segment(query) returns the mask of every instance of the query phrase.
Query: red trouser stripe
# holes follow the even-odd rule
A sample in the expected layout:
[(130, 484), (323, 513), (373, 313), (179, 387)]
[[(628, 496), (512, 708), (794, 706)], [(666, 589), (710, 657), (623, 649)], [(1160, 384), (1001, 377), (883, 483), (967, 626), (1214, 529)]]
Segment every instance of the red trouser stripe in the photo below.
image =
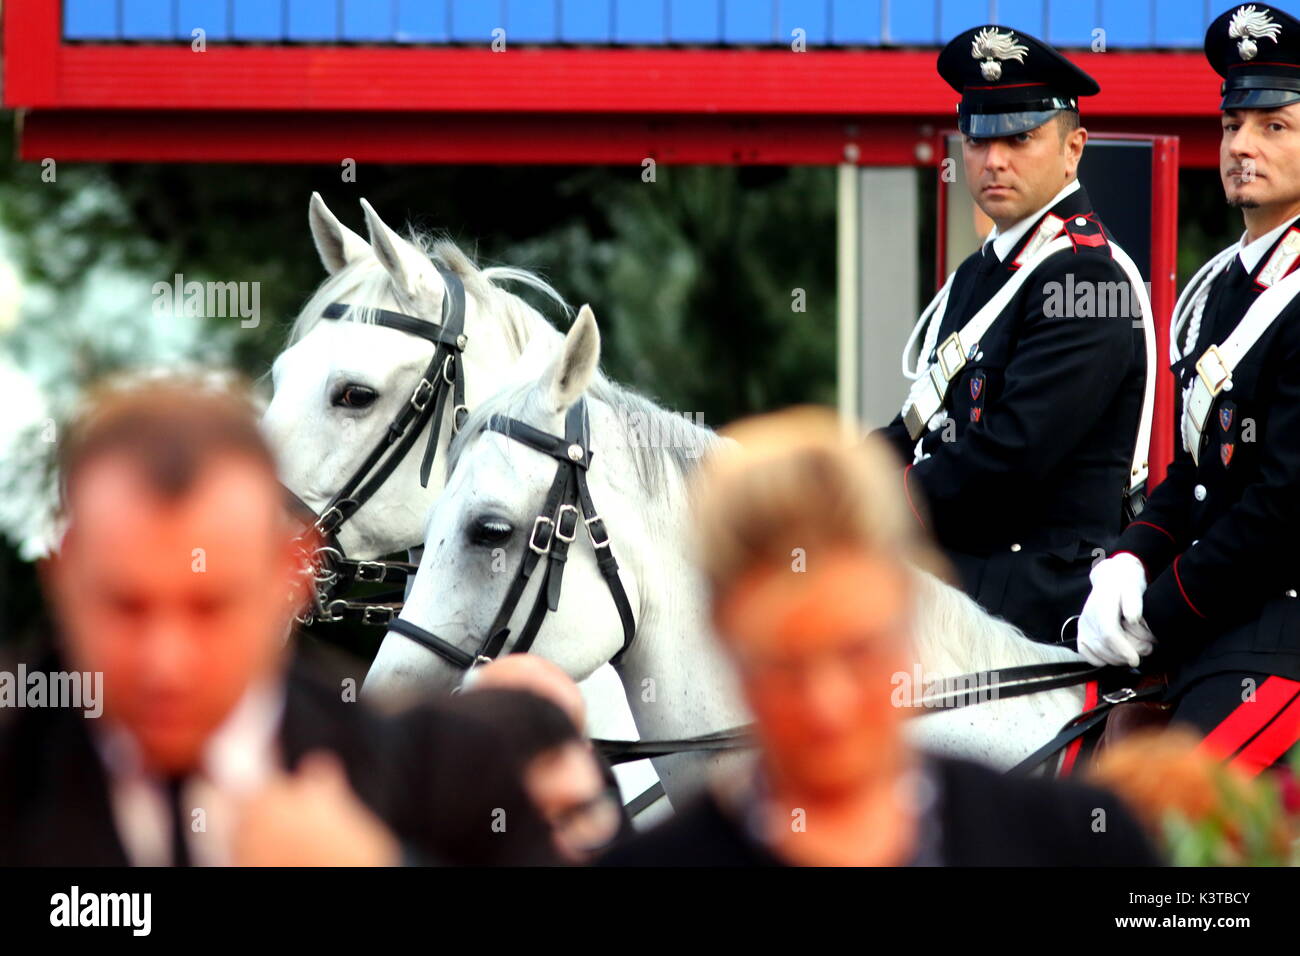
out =
[(1271, 676), (1258, 687), (1253, 701), (1245, 701), (1236, 708), (1205, 737), (1202, 746), (1222, 759), (1230, 758), (1258, 733), (1292, 701), (1300, 687), (1297, 682), (1276, 676)]
[(1270, 766), (1300, 739), (1300, 682), (1289, 681), (1295, 693), (1289, 705), (1231, 760), (1231, 766), (1240, 770), (1253, 777)]
[[(1064, 777), (1071, 774), (1083, 743), (1083, 737), (1079, 737), (1068, 745), (1064, 754), (1058, 776)], [(1089, 710), (1096, 706), (1098, 701), (1098, 684), (1095, 680), (1086, 684), (1083, 711)]]

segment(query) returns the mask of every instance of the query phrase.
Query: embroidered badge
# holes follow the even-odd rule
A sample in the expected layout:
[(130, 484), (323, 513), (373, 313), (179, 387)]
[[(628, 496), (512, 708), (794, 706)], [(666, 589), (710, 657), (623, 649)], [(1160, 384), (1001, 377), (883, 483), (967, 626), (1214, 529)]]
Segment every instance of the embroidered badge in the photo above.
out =
[(1253, 4), (1240, 7), (1233, 16), (1229, 24), (1228, 30), (1230, 38), (1238, 40), (1238, 52), (1243, 60), (1253, 60), (1258, 53), (1257, 39), (1267, 39), (1276, 43), (1282, 27), (1270, 19), (1267, 10), (1259, 11)]
[(1023, 64), (1025, 56), (1029, 51), (1027, 46), (1017, 43), (1014, 34), (1001, 32), (996, 27), (987, 27), (976, 34), (972, 42), (971, 57), (981, 61), (980, 66), (981, 73), (986, 81), (997, 82), (1002, 77), (1002, 66), (999, 61), (1013, 60)]
[(1258, 274), (1256, 280), (1260, 286), (1267, 288), (1289, 275), (1300, 263), (1300, 229), (1291, 228), (1278, 244), (1273, 253)]
[(979, 422), (982, 416), (983, 404), (986, 394), (986, 374), (981, 371), (973, 374), (969, 381), (969, 392), (972, 403), (969, 416), (971, 422)]
[(1225, 469), (1228, 467), (1232, 459), (1235, 446), (1233, 443), (1225, 443), (1220, 446), (1220, 455), (1222, 463)]
[(1219, 411), (1219, 416), (1221, 427), (1225, 432), (1229, 430), (1231, 426), (1234, 414), (1233, 408), (1221, 408)]

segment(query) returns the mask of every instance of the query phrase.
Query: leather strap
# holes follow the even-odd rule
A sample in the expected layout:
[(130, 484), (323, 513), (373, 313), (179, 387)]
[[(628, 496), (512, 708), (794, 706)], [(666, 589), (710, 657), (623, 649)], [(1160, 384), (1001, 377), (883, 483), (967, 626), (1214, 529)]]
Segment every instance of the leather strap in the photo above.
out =
[(1121, 703), (1148, 699), (1162, 695), (1165, 691), (1164, 685), (1153, 685), (1136, 690), (1126, 688), (1102, 695), (1101, 702), (1092, 709), (1085, 711), (1068, 721), (1057, 735), (1008, 771), (1007, 775), (1019, 775), (1031, 772), (1048, 759), (1091, 730), (1107, 717), (1111, 709)]
[(456, 654), (445, 653), (448, 642), (407, 621), (392, 629), (416, 640), (456, 666), (468, 669), (477, 661), (496, 659), (504, 650), (511, 633), (509, 626), (528, 583), (540, 570), (541, 576), (534, 601), (510, 651), (521, 654), (531, 649), (547, 613), (558, 610), (569, 547), (579, 532), (579, 515), (591, 541), (599, 569), (614, 602), (624, 633), (623, 646), (611, 661), (617, 663), (629, 649), (636, 634), (635, 616), (621, 581), (605, 525), (596, 510), (586, 478), (591, 458), (588, 411), (584, 400), (577, 401), (566, 414), (564, 437), (552, 435), (519, 420), (499, 415), (492, 416), (485, 427), (547, 455), (557, 461), (557, 470), (539, 511), (534, 517), (520, 562), (500, 606), (475, 655), (456, 648)]

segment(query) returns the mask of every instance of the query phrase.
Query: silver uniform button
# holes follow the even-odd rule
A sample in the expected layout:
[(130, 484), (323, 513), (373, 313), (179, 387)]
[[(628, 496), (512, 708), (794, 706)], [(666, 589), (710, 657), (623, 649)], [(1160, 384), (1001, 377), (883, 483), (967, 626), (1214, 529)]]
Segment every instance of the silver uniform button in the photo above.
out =
[(1288, 589), (1285, 593), (1288, 598), (1297, 598), (1297, 589)]
[(1197, 484), (1193, 489), (1194, 498), (1198, 501), (1204, 501), (1206, 498), (1208, 493), (1206, 487), (1202, 484)]
[(1010, 547), (1010, 551), (1014, 552), (1018, 552), (1022, 549), (1020, 543), (1013, 543)]
[(1076, 225), (1081, 227), (1087, 224), (1086, 218), (1082, 217), (1076, 217), (1075, 222)]

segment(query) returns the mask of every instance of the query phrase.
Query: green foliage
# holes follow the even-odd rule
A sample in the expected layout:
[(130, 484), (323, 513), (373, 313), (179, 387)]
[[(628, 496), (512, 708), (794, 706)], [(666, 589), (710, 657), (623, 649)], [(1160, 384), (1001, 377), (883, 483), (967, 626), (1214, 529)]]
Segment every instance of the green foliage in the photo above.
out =
[(1215, 812), (1198, 821), (1190, 821), (1183, 815), (1170, 812), (1163, 821), (1164, 842), (1174, 866), (1300, 866), (1300, 839), (1292, 809), (1287, 806), (1282, 775), (1289, 774), (1292, 787), (1300, 777), (1300, 747), (1296, 747), (1288, 767), (1277, 774), (1265, 773), (1244, 787), (1232, 779), (1222, 767), (1217, 768), (1216, 783), (1219, 799)]

